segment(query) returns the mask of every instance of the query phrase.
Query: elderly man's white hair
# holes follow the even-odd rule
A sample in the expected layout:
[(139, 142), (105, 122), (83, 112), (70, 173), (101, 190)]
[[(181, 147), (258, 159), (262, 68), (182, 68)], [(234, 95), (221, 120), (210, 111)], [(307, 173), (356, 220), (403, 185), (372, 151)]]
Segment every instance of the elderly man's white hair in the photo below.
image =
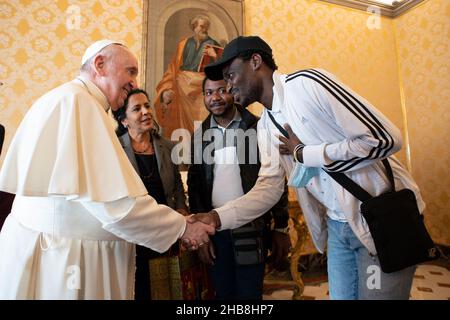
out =
[(90, 71), (92, 66), (92, 63), (96, 56), (103, 51), (108, 47), (111, 45), (116, 45), (125, 46), (120, 42), (116, 41), (107, 39), (103, 39), (94, 43), (87, 48), (82, 58), (80, 71)]
[(199, 14), (197, 15), (191, 19), (190, 20), (190, 26), (193, 31), (197, 25), (198, 21), (201, 20), (205, 21), (206, 23), (206, 28), (209, 29), (210, 25), (210, 20), (208, 16), (201, 14)]

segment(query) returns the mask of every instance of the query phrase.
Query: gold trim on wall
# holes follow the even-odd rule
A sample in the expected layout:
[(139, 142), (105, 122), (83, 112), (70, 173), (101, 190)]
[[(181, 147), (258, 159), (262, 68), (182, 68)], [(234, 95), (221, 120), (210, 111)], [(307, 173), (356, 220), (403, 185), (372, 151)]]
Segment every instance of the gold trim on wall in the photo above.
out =
[(369, 7), (376, 7), (380, 9), (380, 14), (387, 17), (394, 18), (401, 15), (409, 10), (418, 4), (425, 0), (407, 0), (397, 3), (392, 4), (394, 5), (389, 5), (378, 3), (374, 1), (368, 0), (320, 0), (318, 1), (328, 2), (334, 4), (345, 6), (364, 11), (367, 11)]
[(404, 86), (403, 79), (401, 71), (400, 58), (400, 50), (398, 42), (397, 28), (395, 24), (393, 25), (394, 39), (394, 44), (396, 52), (397, 67), (397, 71), (399, 83), (400, 100), (402, 113), (403, 127), (404, 135), (405, 139), (404, 143), (406, 154), (406, 163), (408, 171), (412, 173), (411, 149), (410, 147), (409, 132), (407, 117), (407, 111), (404, 90)]
[(140, 88), (146, 88), (146, 75), (147, 57), (147, 53), (148, 31), (148, 7), (149, 3), (148, 0), (143, 0), (143, 5), (142, 24), (143, 28), (142, 29), (142, 34), (141, 57), (141, 64), (140, 71), (141, 75), (140, 82)]

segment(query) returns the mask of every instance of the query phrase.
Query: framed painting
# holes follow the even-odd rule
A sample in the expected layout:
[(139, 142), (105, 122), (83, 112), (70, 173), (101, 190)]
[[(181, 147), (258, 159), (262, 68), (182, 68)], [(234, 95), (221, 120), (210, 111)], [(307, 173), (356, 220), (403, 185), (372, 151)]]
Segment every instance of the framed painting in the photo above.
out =
[(144, 87), (151, 97), (157, 120), (161, 127), (162, 135), (170, 139), (174, 131), (178, 129), (184, 129), (191, 133), (194, 129), (194, 121), (204, 121), (208, 113), (203, 103), (202, 84), (205, 75), (203, 71), (204, 66), (214, 61), (220, 57), (224, 47), (229, 41), (243, 33), (243, 1), (231, 0), (144, 0), (143, 52)]

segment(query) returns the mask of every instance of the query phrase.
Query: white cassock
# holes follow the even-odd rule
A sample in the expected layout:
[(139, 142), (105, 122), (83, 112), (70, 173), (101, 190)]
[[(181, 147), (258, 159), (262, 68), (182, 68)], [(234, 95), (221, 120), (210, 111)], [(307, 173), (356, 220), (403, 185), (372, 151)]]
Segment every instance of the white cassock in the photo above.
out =
[(168, 207), (159, 205), (150, 196), (130, 163), (119, 142), (106, 112), (108, 105), (105, 95), (91, 82), (81, 76), (53, 90), (38, 99), (25, 116), (12, 141), (0, 172), (0, 190), (16, 194), (11, 214), (7, 218), (0, 234), (0, 299), (132, 299), (134, 295), (135, 242), (163, 253), (183, 234), (186, 225), (185, 218)]

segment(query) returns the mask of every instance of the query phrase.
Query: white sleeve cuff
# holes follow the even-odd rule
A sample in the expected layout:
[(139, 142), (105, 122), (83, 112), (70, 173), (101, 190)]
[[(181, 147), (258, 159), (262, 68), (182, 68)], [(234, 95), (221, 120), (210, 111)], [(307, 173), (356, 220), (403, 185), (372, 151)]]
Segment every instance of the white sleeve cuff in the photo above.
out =
[(236, 212), (235, 208), (230, 206), (225, 205), (219, 208), (215, 209), (214, 209), (218, 214), (221, 222), (221, 226), (219, 230), (219, 231), (229, 229), (234, 229), (237, 223)]
[(324, 142), (323, 144), (317, 145), (305, 146), (303, 149), (303, 164), (307, 167), (322, 167), (330, 162), (327, 158), (325, 154), (325, 149), (326, 145)]

